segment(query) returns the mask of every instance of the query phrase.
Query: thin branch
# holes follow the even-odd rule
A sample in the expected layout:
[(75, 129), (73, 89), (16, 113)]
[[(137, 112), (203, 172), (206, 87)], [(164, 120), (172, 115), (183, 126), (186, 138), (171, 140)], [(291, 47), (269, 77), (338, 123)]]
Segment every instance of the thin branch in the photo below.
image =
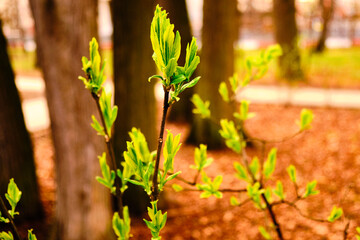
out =
[[(119, 168), (116, 161), (114, 152), (114, 148), (113, 148), (111, 139), (110, 136), (109, 138), (111, 129), (107, 129), (107, 128), (100, 104), (100, 98), (98, 94), (92, 93), (92, 96), (96, 103), (97, 109), (101, 119), (101, 122), (104, 128), (105, 136), (104, 136), (107, 148), (110, 158), (112, 165), (113, 170), (116, 172)], [(123, 211), (122, 192), (121, 194), (119, 179), (115, 177), (116, 195), (117, 201), (115, 207), (119, 212), (120, 218), (123, 218)]]
[(350, 226), (350, 220), (348, 220), (347, 224), (345, 226), (343, 233), (343, 240), (347, 240), (348, 232), (348, 230)]
[(247, 137), (246, 142), (259, 142), (263, 144), (273, 144), (282, 143), (288, 141), (302, 133), (304, 131), (297, 131), (297, 132), (293, 134), (280, 139), (269, 140), (258, 138)]
[(1, 196), (0, 197), (0, 206), (1, 210), (7, 219), (9, 219), (11, 229), (12, 229), (15, 239), (16, 240), (21, 240), (21, 238), (16, 226), (13, 220), (13, 219), (9, 213), (3, 200)]
[(163, 138), (165, 126), (166, 118), (167, 113), (170, 106), (169, 103), (169, 92), (164, 86), (164, 94), (163, 111), (161, 123), (159, 136), (158, 141), (158, 145), (156, 159), (154, 173), (153, 178), (152, 193), (150, 197), (152, 201), (156, 201), (157, 200), (159, 195), (158, 182), (158, 174), (159, 170), (160, 156), (163, 142)]

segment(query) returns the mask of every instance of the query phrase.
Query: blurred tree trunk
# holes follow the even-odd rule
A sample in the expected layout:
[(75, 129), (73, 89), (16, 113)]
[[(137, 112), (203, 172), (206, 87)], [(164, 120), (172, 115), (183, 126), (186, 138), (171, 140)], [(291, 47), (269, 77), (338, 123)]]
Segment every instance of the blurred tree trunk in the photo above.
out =
[(318, 53), (320, 53), (324, 51), (326, 46), (325, 44), (327, 36), (328, 36), (329, 23), (331, 20), (333, 13), (334, 8), (335, 0), (320, 0), (319, 4), (322, 10), (322, 18), (323, 22), (322, 26), (322, 30), (319, 37), (318, 41), (313, 51), (313, 52)]
[(279, 67), (280, 76), (290, 81), (304, 78), (303, 77), (303, 72), (301, 68), (301, 59), (299, 50), (297, 45), (298, 41), (298, 32), (295, 15), (296, 11), (295, 6), (295, 0), (273, 0), (273, 15), (275, 30), (275, 38), (278, 44), (282, 47), (283, 51), (283, 55), (279, 59), (278, 63)]
[[(178, 0), (174, 1), (162, 0), (158, 0), (159, 5), (164, 8), (168, 12), (171, 23), (175, 25), (175, 31), (178, 30), (181, 36), (181, 54), (178, 63), (181, 66), (185, 65), (186, 49), (187, 44), (191, 42), (192, 36), (191, 28), (188, 13), (186, 4), (186, 0)], [(172, 107), (168, 117), (169, 121), (183, 122), (191, 124), (193, 117), (193, 112), (192, 114), (193, 105), (190, 100), (190, 99), (194, 92), (194, 88), (190, 88), (183, 92), (180, 96), (181, 100)], [(193, 76), (197, 75), (196, 71)]]
[(15, 83), (15, 77), (11, 65), (7, 51), (7, 42), (2, 30), (2, 23), (0, 19), (0, 82), (2, 87), (0, 89), (0, 104), (1, 108), (0, 115), (0, 192), (1, 196), (7, 191), (7, 187), (10, 177), (14, 179), (19, 188), (23, 192), (19, 206), (18, 211), (21, 212), (20, 218), (27, 219), (34, 219), (43, 217), (43, 212), (39, 197), (39, 192), (36, 177), (34, 160), (32, 146), (29, 134), (26, 129), (19, 96)]
[(57, 191), (57, 201), (55, 213), (55, 229), (53, 233), (53, 239), (77, 240), (90, 240), (111, 239), (112, 233), (111, 228), (110, 195), (107, 189), (95, 181), (95, 176), (100, 174), (100, 170), (97, 155), (101, 155), (105, 148), (103, 141), (90, 126), (92, 113), (98, 117), (95, 103), (81, 81), (77, 79), (79, 75), (83, 75), (81, 57), (89, 55), (89, 42), (91, 38), (97, 36), (97, 0), (89, 0), (76, 1), (70, 0), (30, 0), (31, 6), (35, 22), (37, 38), (37, 45), (41, 50), (40, 61), (46, 85), (46, 93), (51, 121), (52, 133), (55, 150), (55, 160)]
[[(150, 26), (152, 19), (154, 8), (154, 0), (134, 0), (130, 1), (122, 0), (112, 0), (112, 12), (114, 31), (113, 35), (114, 67), (115, 104), (118, 105), (118, 117), (115, 123), (115, 134), (114, 138), (115, 148), (115, 154), (118, 161), (122, 160), (122, 155), (126, 148), (126, 140), (130, 140), (128, 134), (132, 127), (140, 128), (142, 132), (145, 136), (149, 145), (150, 149), (155, 149), (157, 140), (156, 108), (156, 104), (154, 92), (154, 84), (147, 81), (150, 76), (156, 73), (155, 65), (152, 59), (153, 53), (150, 40)], [(133, 187), (125, 192), (124, 199), (124, 204), (129, 206), (130, 211), (137, 213), (141, 213), (145, 211), (148, 203), (148, 198), (143, 189), (138, 187)]]
[[(233, 111), (229, 104), (225, 103), (218, 92), (218, 87), (221, 81), (227, 81), (229, 77), (233, 75), (234, 71), (234, 43), (237, 38), (238, 29), (238, 25), (236, 16), (237, 12), (237, 0), (225, 0), (221, 1), (213, 0), (204, 0), (203, 11), (202, 46), (201, 54), (200, 73), (201, 79), (197, 85), (196, 90), (204, 101), (210, 99), (210, 108), (212, 117), (216, 119), (231, 117)], [(197, 116), (194, 116), (194, 120), (188, 142), (195, 144), (204, 143), (208, 144), (208, 148), (217, 148), (224, 145), (218, 130), (218, 126), (208, 120), (204, 120)]]

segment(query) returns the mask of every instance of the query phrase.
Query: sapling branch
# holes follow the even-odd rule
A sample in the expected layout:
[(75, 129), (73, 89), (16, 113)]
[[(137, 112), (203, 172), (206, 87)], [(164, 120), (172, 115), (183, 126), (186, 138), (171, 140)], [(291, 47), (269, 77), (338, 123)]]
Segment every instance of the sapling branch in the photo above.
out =
[(170, 106), (169, 103), (169, 93), (168, 89), (164, 86), (164, 95), (163, 110), (160, 128), (160, 132), (159, 134), (157, 151), (153, 179), (152, 192), (151, 197), (151, 201), (155, 201), (158, 200), (159, 193), (158, 180), (158, 176), (160, 160), (161, 151), (163, 142), (163, 138), (167, 113)]
[(9, 213), (7, 208), (4, 202), (2, 197), (0, 195), (0, 209), (1, 211), (7, 219), (9, 219), (10, 226), (15, 238), (15, 240), (22, 240), (15, 224), (13, 220), (13, 219)]
[[(103, 128), (104, 128), (105, 136), (104, 136), (107, 148), (109, 154), (113, 169), (115, 172), (118, 168), (119, 170), (118, 165), (116, 161), (113, 147), (112, 142), (110, 138), (110, 133), (111, 129), (108, 129), (106, 125), (104, 117), (101, 109), (100, 102), (100, 98), (98, 94), (92, 92), (92, 96), (96, 103), (97, 109), (98, 110)], [(123, 209), (122, 194), (120, 188), (121, 187), (118, 178), (115, 178), (115, 183), (116, 189), (115, 191), (117, 200), (115, 205), (115, 209), (119, 211), (120, 218), (123, 218)]]

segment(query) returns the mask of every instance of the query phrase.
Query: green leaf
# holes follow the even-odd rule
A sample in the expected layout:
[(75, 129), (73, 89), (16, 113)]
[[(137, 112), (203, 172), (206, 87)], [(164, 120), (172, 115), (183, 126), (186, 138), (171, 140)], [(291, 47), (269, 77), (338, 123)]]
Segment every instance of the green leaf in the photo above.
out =
[(330, 214), (330, 215), (327, 220), (332, 223), (333, 222), (338, 219), (343, 215), (343, 211), (342, 208), (339, 208), (335, 206), (333, 206), (333, 208)]
[(13, 219), (15, 217), (13, 216), (20, 214), (17, 212), (15, 212), (15, 207), (16, 209), (17, 204), (20, 200), (22, 193), (18, 188), (12, 177), (9, 182), (7, 192), (5, 195), (5, 196), (9, 203), (11, 207), (11, 210), (9, 210), (9, 214), (10, 214)]
[(260, 169), (260, 165), (258, 157), (255, 156), (252, 160), (249, 166), (249, 168), (253, 176), (256, 177), (256, 175)]
[(177, 184), (172, 184), (172, 189), (173, 187), (174, 191), (179, 192), (183, 190), (183, 187)]
[(275, 169), (276, 163), (276, 156), (277, 150), (276, 148), (272, 148), (269, 153), (268, 156), (267, 160), (264, 162), (263, 173), (266, 179), (270, 178), (270, 177), (273, 173)]
[(360, 233), (360, 227), (356, 227), (356, 230), (359, 235)]
[(303, 131), (311, 128), (311, 124), (313, 120), (314, 117), (312, 111), (307, 109), (302, 109), (300, 119), (300, 131)]
[(92, 129), (95, 129), (98, 135), (105, 136), (104, 128), (101, 125), (97, 120), (95, 116), (93, 114), (92, 117), (93, 123), (90, 125), (94, 128)]
[(297, 179), (296, 174), (296, 169), (294, 165), (290, 165), (287, 169), (288, 174), (290, 178), (293, 183), (296, 183), (296, 177)]
[(116, 235), (118, 240), (128, 240), (131, 236), (130, 232), (131, 228), (130, 226), (131, 222), (131, 220), (129, 214), (128, 208), (129, 207), (125, 206), (123, 208), (123, 219), (120, 218), (118, 213), (116, 212), (114, 213), (112, 221), (112, 226), (114, 231)]
[(271, 187), (267, 187), (264, 193), (264, 194), (266, 198), (269, 203), (272, 203), (272, 191)]
[(239, 200), (237, 198), (233, 196), (230, 198), (230, 204), (233, 206), (239, 206), (240, 204)]
[(162, 76), (160, 75), (154, 75), (148, 78), (149, 83), (152, 79), (159, 79), (164, 80)]
[(305, 194), (304, 192), (303, 198), (306, 198), (312, 195), (315, 195), (319, 193), (319, 191), (317, 190), (315, 190), (317, 183), (317, 181), (315, 180), (313, 181), (308, 183), (306, 187)]
[(279, 197), (281, 199), (279, 200), (284, 200), (285, 198), (284, 192), (283, 189), (283, 185), (281, 181), (277, 181), (276, 189), (273, 191), (275, 195)]
[(0, 210), (0, 222), (8, 223), (11, 221), (9, 219), (2, 217), (2, 214)]
[(259, 228), (258, 228), (260, 233), (266, 240), (270, 240), (272, 239), (271, 236), (266, 230), (263, 226), (259, 226)]
[(99, 158), (99, 162), (101, 169), (101, 170), (103, 177), (96, 177), (96, 180), (100, 183), (106, 187), (110, 189), (111, 193), (115, 194), (116, 190), (115, 186), (114, 188), (115, 177), (115, 173), (114, 171), (110, 171), (110, 168), (106, 161), (106, 155), (105, 151), (102, 155), (102, 156), (97, 157)]
[(111, 104), (112, 98), (111, 93), (106, 94), (105, 90), (104, 92), (103, 90), (100, 97), (100, 102), (99, 100), (101, 110), (103, 115), (107, 131), (107, 134), (110, 138), (112, 132), (111, 130), (114, 123), (117, 117), (117, 106), (112, 106), (112, 102)]
[(223, 101), (228, 102), (230, 102), (228, 90), (225, 82), (221, 82), (219, 86), (219, 89), (218, 90), (220, 94), (222, 97)]
[(36, 235), (32, 233), (33, 229), (29, 229), (31, 230), (28, 230), (28, 240), (37, 240), (36, 236), (34, 236)]
[(9, 231), (8, 233), (4, 232), (0, 232), (0, 240), (13, 240), (13, 236), (11, 232)]
[(202, 182), (205, 184), (196, 184), (196, 186), (198, 189), (203, 191), (200, 196), (200, 198), (207, 198), (211, 196), (214, 196), (218, 198), (222, 198), (223, 194), (219, 191), (218, 191), (222, 182), (223, 178), (222, 176), (216, 176), (214, 180), (212, 182), (211, 180), (206, 174), (205, 172), (202, 172)]
[(251, 179), (250, 179), (246, 170), (244, 166), (238, 162), (234, 162), (234, 167), (236, 170), (236, 177), (237, 177), (242, 180), (244, 180), (248, 182), (251, 182)]
[(167, 131), (167, 137), (164, 146), (163, 150), (164, 162), (164, 172), (166, 175), (168, 171), (173, 171), (173, 164), (175, 155), (178, 151), (180, 148), (181, 144), (179, 143), (180, 141), (180, 134), (179, 134), (174, 137), (172, 133), (168, 130)]
[(152, 235), (152, 239), (160, 239), (159, 233), (165, 225), (166, 223), (167, 217), (167, 213), (162, 214), (162, 211), (157, 209), (157, 201), (154, 201), (150, 203), (152, 207), (148, 207), (148, 214), (150, 218), (151, 221), (149, 221), (145, 219), (143, 219), (150, 230)]
[(211, 114), (209, 109), (210, 103), (209, 101), (202, 101), (202, 100), (198, 94), (194, 94), (191, 99), (191, 100), (195, 106), (195, 108), (193, 111), (194, 114), (200, 114), (202, 118), (210, 118), (210, 116)]
[(233, 121), (230, 121), (226, 119), (221, 119), (220, 124), (222, 128), (222, 129), (219, 130), (220, 135), (225, 139), (225, 144), (226, 144), (228, 148), (232, 149), (234, 152), (239, 153), (241, 152), (242, 148), (241, 144), (240, 137), (235, 127), (235, 125)]
[(196, 56), (197, 52), (197, 47), (196, 38), (193, 37), (191, 43), (187, 45), (186, 54), (186, 59), (184, 67), (186, 77), (189, 79), (197, 67), (200, 62), (200, 60), (199, 56)]
[(213, 159), (211, 158), (207, 158), (207, 146), (203, 144), (200, 144), (200, 148), (195, 148), (195, 149), (194, 159), (195, 165), (191, 165), (190, 167), (199, 171), (200, 172), (206, 167), (210, 165), (213, 161)]
[(239, 82), (237, 73), (233, 73), (235, 74), (233, 76), (229, 78), (229, 80), (231, 87), (232, 92), (235, 94), (239, 86)]

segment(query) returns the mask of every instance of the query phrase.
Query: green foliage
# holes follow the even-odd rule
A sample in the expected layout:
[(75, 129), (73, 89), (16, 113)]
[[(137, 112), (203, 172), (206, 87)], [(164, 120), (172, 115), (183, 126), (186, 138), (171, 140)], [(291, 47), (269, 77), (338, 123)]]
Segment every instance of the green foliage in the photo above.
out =
[(300, 131), (303, 131), (311, 128), (311, 124), (313, 120), (313, 115), (311, 111), (307, 109), (302, 109), (300, 119)]
[(340, 218), (343, 214), (343, 212), (342, 208), (338, 208), (337, 206), (333, 206), (333, 208), (331, 212), (329, 218), (328, 216), (327, 220), (332, 223), (333, 222)]
[(110, 189), (111, 193), (114, 194), (116, 193), (116, 187), (114, 186), (115, 180), (116, 174), (115, 176), (115, 171), (111, 170), (106, 161), (106, 154), (105, 152), (102, 154), (103, 155), (98, 157), (103, 177), (102, 178), (98, 176), (96, 178), (97, 181), (106, 187)]
[(243, 122), (246, 120), (251, 118), (255, 116), (255, 114), (254, 113), (250, 113), (248, 112), (249, 108), (250, 101), (244, 100), (242, 100), (240, 104), (240, 108), (239, 112), (234, 113), (234, 117), (238, 119)]
[(194, 94), (191, 99), (191, 100), (195, 106), (195, 109), (193, 109), (193, 113), (196, 114), (200, 114), (202, 118), (210, 118), (210, 116), (211, 114), (209, 109), (210, 103), (209, 101), (202, 101), (202, 100), (198, 94)]
[(357, 234), (356, 235), (356, 240), (360, 240), (360, 227), (356, 227)]
[(251, 183), (251, 179), (248, 175), (246, 168), (240, 163), (238, 162), (234, 162), (234, 167), (236, 171), (236, 178), (237, 176), (240, 180), (244, 180), (250, 183)]
[(252, 175), (256, 178), (256, 176), (260, 169), (260, 165), (258, 157), (255, 156), (252, 160), (250, 164), (249, 165), (249, 169)]
[(102, 90), (102, 86), (106, 78), (104, 75), (104, 70), (105, 64), (103, 63), (101, 67), (101, 59), (98, 48), (99, 48), (97, 40), (94, 37), (89, 44), (90, 60), (85, 57), (82, 57), (82, 63), (83, 67), (82, 69), (85, 73), (87, 78), (80, 76), (79, 75), (79, 79), (82, 80), (86, 88), (90, 90), (92, 93), (97, 94)]
[(147, 226), (151, 231), (152, 237), (151, 239), (154, 240), (160, 240), (161, 238), (159, 234), (161, 230), (165, 225), (167, 218), (167, 213), (162, 214), (162, 211), (157, 209), (157, 201), (153, 201), (152, 203), (151, 201), (151, 208), (149, 207), (147, 208), (149, 217), (150, 217), (151, 222), (145, 219), (143, 219), (145, 222)]
[(0, 222), (7, 223), (11, 222), (9, 221), (10, 220), (4, 217), (2, 217), (2, 214), (0, 210)]
[(32, 233), (33, 229), (29, 229), (31, 230), (28, 230), (28, 240), (37, 240), (36, 236), (34, 236), (36, 235)]
[(105, 136), (106, 134), (104, 130), (103, 125), (102, 127), (100, 123), (99, 123), (94, 115), (92, 115), (93, 124), (92, 122), (91, 125), (95, 131), (96, 131), (98, 135)]
[(235, 72), (232, 77), (229, 78), (229, 82), (231, 87), (231, 89), (234, 94), (237, 92), (239, 85), (239, 81), (238, 76)]
[(159, 187), (160, 191), (161, 191), (166, 183), (174, 178), (182, 172), (178, 172), (170, 175), (171, 176), (165, 177), (168, 175), (169, 171), (173, 171), (174, 169), (173, 165), (174, 163), (174, 158), (176, 154), (180, 148), (181, 144), (179, 143), (180, 141), (180, 134), (179, 134), (174, 137), (172, 133), (168, 130), (167, 138), (164, 145), (163, 152), (164, 159), (163, 168), (163, 174), (160, 174), (160, 180)]
[(252, 200), (256, 208), (260, 209), (264, 209), (265, 207), (261, 200), (261, 194), (264, 193), (265, 190), (260, 188), (260, 184), (261, 183), (257, 182), (252, 185), (253, 184), (248, 184), (247, 187), (247, 193), (248, 195)]
[(281, 181), (277, 181), (276, 187), (277, 188), (273, 191), (275, 195), (279, 197), (280, 200), (284, 200), (285, 198), (283, 187), (283, 185)]
[(276, 158), (277, 149), (276, 148), (272, 148), (268, 155), (267, 159), (264, 163), (263, 169), (263, 173), (266, 179), (269, 179), (273, 173), (275, 169), (276, 163), (277, 156)]
[(225, 82), (221, 82), (219, 86), (219, 89), (218, 90), (222, 98), (225, 102), (230, 102), (229, 95), (229, 93)]
[(242, 145), (240, 137), (235, 127), (235, 125), (233, 121), (230, 121), (226, 119), (221, 119), (220, 122), (222, 129), (219, 130), (220, 135), (225, 139), (225, 143), (227, 147), (233, 150), (234, 152), (239, 153), (240, 153), (242, 149)]
[(184, 67), (178, 66), (177, 62), (179, 58), (181, 50), (181, 38), (178, 31), (174, 35), (174, 25), (170, 23), (170, 21), (165, 10), (163, 10), (157, 5), (151, 25), (150, 38), (152, 43), (152, 47), (154, 51), (153, 58), (159, 71), (163, 73), (163, 76), (159, 75), (150, 76), (149, 81), (153, 78), (159, 78), (165, 89), (170, 92), (170, 98), (169, 102), (171, 103), (179, 100), (179, 94), (185, 90), (185, 89), (193, 87), (200, 79), (200, 77), (190, 80), (190, 78), (200, 62), (200, 58), (197, 55), (197, 47), (196, 40), (193, 36), (191, 43), (187, 45), (186, 52), (186, 61)]
[(172, 184), (172, 189), (173, 187), (174, 191), (179, 192), (183, 190), (183, 187), (177, 184)]
[(118, 240), (127, 240), (131, 237), (130, 230), (130, 226), (131, 220), (129, 214), (128, 208), (126, 205), (123, 209), (123, 218), (120, 218), (118, 213), (116, 212), (114, 213), (112, 221), (112, 226), (114, 231), (116, 235)]
[(14, 218), (14, 216), (19, 214), (19, 213), (15, 211), (15, 209), (17, 205), (20, 200), (22, 193), (18, 188), (12, 177), (9, 182), (7, 192), (5, 195), (5, 196), (9, 203), (11, 207), (11, 210), (9, 210), (9, 213), (12, 218)]
[(113, 124), (115, 121), (117, 117), (118, 110), (117, 106), (112, 106), (111, 101), (111, 93), (106, 94), (104, 90), (101, 94), (100, 100), (99, 102), (103, 117), (104, 117), (104, 119), (107, 131), (108, 137), (111, 137), (111, 131)]
[(296, 169), (294, 165), (290, 165), (287, 169), (288, 174), (290, 178), (293, 183), (296, 183), (296, 177), (297, 179), (296, 174)]
[(312, 195), (316, 195), (320, 192), (314, 188), (316, 188), (317, 182), (318, 181), (314, 180), (311, 182), (307, 183), (305, 192), (303, 196), (303, 198), (306, 198)]
[(202, 172), (202, 182), (205, 184), (196, 184), (196, 186), (198, 189), (203, 191), (200, 196), (200, 198), (209, 198), (210, 196), (214, 196), (217, 198), (222, 198), (223, 194), (219, 191), (220, 186), (222, 182), (223, 178), (221, 175), (215, 177), (213, 181), (207, 176), (205, 172)]
[(8, 233), (4, 232), (0, 232), (0, 240), (13, 240), (13, 236), (11, 232), (9, 231)]
[(200, 148), (197, 148), (196, 146), (195, 150), (194, 159), (195, 165), (191, 165), (190, 167), (199, 171), (200, 172), (205, 168), (210, 165), (213, 161), (213, 158), (207, 158), (207, 146), (203, 144), (200, 144)]
[(271, 236), (263, 226), (259, 226), (258, 230), (259, 230), (260, 233), (264, 239), (269, 240), (273, 239), (272, 238)]
[(230, 204), (233, 206), (239, 206), (240, 204), (239, 200), (237, 198), (233, 196), (230, 198)]

